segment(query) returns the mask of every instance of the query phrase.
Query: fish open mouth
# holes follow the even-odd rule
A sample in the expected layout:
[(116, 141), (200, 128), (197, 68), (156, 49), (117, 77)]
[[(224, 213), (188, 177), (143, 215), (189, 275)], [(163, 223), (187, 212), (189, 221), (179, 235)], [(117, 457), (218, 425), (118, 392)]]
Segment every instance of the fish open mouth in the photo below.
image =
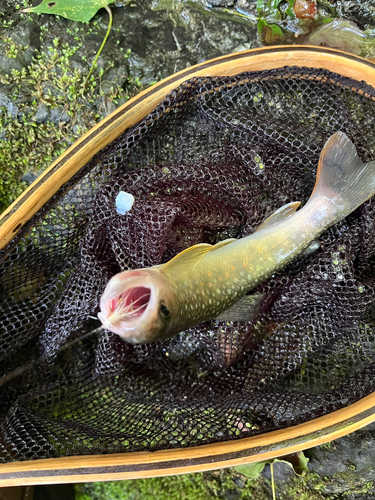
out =
[(150, 301), (151, 295), (151, 289), (144, 287), (134, 287), (127, 290), (111, 301), (111, 306), (110, 306), (112, 314), (118, 316), (120, 321), (132, 319), (136, 318), (142, 315)]

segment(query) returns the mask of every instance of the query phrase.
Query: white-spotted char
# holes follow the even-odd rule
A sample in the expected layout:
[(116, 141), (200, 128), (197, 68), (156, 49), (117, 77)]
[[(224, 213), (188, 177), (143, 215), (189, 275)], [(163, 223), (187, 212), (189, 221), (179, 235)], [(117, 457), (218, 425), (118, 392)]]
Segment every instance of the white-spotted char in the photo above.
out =
[(336, 132), (326, 143), (320, 155), (316, 183), (312, 194), (305, 206), (297, 211), (300, 202), (293, 202), (280, 208), (263, 223), (252, 235), (239, 239), (225, 240), (215, 245), (199, 244), (185, 250), (165, 264), (144, 269), (119, 273), (110, 280), (101, 299), (99, 318), (105, 328), (119, 335), (123, 340), (136, 344), (168, 338), (201, 322), (216, 317), (223, 318), (227, 312), (232, 314), (240, 309), (239, 304), (247, 302), (240, 300), (249, 291), (304, 252), (314, 240), (328, 228), (344, 218), (375, 193), (375, 161), (363, 165), (353, 144), (343, 132)]

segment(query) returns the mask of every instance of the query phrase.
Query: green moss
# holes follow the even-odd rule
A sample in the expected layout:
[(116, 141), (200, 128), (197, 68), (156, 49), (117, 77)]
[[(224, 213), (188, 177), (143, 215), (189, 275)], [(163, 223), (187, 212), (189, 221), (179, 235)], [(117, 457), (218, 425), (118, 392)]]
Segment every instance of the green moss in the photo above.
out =
[(75, 486), (76, 496), (76, 500), (110, 500), (114, 499), (123, 500), (155, 500), (163, 498), (167, 498), (170, 500), (186, 500), (190, 499), (199, 500), (205, 500), (210, 497), (207, 487), (202, 480), (204, 475), (199, 473), (179, 476), (166, 477), (125, 481), (101, 483), (93, 483), (78, 485)]
[[(287, 498), (293, 499), (304, 500), (333, 500), (335, 496), (328, 495), (324, 492), (326, 484), (318, 474), (313, 473), (309, 473), (301, 477), (296, 478), (292, 478), (288, 485), (286, 489)], [(283, 498), (282, 496), (279, 498)]]
[[(11, 95), (14, 104), (0, 107), (0, 213), (21, 193), (27, 185), (20, 180), (25, 172), (35, 173), (46, 168), (78, 138), (114, 109), (123, 103), (138, 91), (141, 85), (138, 79), (129, 77), (123, 87), (119, 87), (112, 81), (108, 91), (108, 81), (104, 92), (102, 86), (106, 73), (114, 64), (109, 62), (106, 68), (100, 70), (98, 75), (91, 77), (85, 86), (86, 73), (71, 63), (72, 58), (83, 44), (78, 42), (74, 47), (66, 44), (59, 47), (59, 41), (55, 38), (51, 45), (36, 53), (31, 65), (21, 71), (12, 70), (10, 75), (0, 75), (0, 83), (7, 95)], [(54, 112), (61, 115), (59, 124), (37, 119), (35, 115), (42, 107), (49, 116)], [(9, 44), (10, 58), (15, 54), (10, 39)], [(125, 58), (130, 55), (127, 51)]]
[(325, 450), (334, 449), (334, 446), (333, 441), (331, 441), (326, 443), (325, 443), (321, 445), (320, 446), (321, 449), (327, 449)]
[[(357, 495), (362, 495), (367, 493), (371, 491), (373, 494), (374, 490), (374, 482), (370, 481), (363, 483), (362, 477), (367, 475), (366, 471), (361, 471), (360, 477), (357, 472), (355, 465), (351, 464), (346, 471), (342, 472), (335, 473), (332, 478), (332, 481), (338, 484), (346, 484), (346, 491), (342, 492), (343, 497)], [(368, 470), (372, 470), (370, 468)]]
[(165, 500), (205, 500), (216, 499), (247, 500), (270, 500), (270, 488), (267, 481), (263, 478), (257, 482), (249, 480), (231, 469), (224, 469), (216, 471), (157, 478), (143, 479), (113, 482), (77, 484), (75, 488), (76, 500)]
[[(271, 496), (270, 481), (261, 475), (257, 480), (248, 480), (242, 475), (230, 468), (211, 472), (147, 479), (101, 483), (93, 483), (79, 484), (75, 486), (76, 500), (197, 500), (223, 499), (240, 500), (269, 500)], [(292, 477), (280, 485), (276, 484), (276, 499), (281, 500), (332, 500), (336, 497), (325, 494), (326, 483), (317, 474), (309, 473), (299, 477)], [(366, 492), (372, 487), (372, 483), (368, 483)]]

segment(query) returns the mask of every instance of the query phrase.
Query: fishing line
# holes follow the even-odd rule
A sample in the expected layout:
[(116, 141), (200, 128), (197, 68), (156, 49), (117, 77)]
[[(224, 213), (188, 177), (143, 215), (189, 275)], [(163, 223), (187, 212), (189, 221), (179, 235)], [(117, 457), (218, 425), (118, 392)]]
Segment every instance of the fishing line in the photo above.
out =
[[(0, 378), (0, 387), (1, 387), (8, 382), (13, 379), (32, 369), (35, 365), (41, 362), (49, 362), (49, 359), (45, 356), (40, 356), (40, 357), (32, 361), (25, 365), (18, 367), (8, 374), (4, 375)], [(84, 334), (69, 342), (65, 344), (56, 351), (56, 355), (57, 354), (71, 347), (75, 344), (89, 337), (94, 334), (99, 332), (105, 328), (102, 324), (101, 326)]]

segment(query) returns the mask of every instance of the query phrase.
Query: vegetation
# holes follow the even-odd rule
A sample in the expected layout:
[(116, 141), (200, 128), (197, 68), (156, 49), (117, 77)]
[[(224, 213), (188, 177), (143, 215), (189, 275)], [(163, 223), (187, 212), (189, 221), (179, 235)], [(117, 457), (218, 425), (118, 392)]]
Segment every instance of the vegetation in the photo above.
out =
[[(96, 75), (92, 75), (87, 79), (87, 70), (77, 63), (77, 56), (82, 53), (82, 35), (96, 30), (95, 23), (91, 26), (68, 23), (67, 34), (76, 41), (73, 45), (67, 42), (63, 43), (57, 37), (47, 44), (48, 34), (47, 28), (41, 27), (41, 50), (36, 50), (31, 64), (19, 70), (13, 68), (6, 74), (0, 74), (0, 213), (25, 189), (26, 184), (20, 180), (26, 172), (36, 174), (45, 169), (79, 137), (117, 107), (125, 102), (141, 88), (140, 80), (127, 74), (122, 85), (107, 79), (107, 75), (114, 66), (114, 61), (104, 62)], [(16, 58), (21, 48), (10, 38), (5, 38), (5, 53), (8, 58)], [(118, 47), (124, 61), (129, 57), (131, 51)], [(1, 99), (5, 95), (11, 95), (11, 98)], [(80, 59), (85, 62), (85, 56), (81, 55)]]

